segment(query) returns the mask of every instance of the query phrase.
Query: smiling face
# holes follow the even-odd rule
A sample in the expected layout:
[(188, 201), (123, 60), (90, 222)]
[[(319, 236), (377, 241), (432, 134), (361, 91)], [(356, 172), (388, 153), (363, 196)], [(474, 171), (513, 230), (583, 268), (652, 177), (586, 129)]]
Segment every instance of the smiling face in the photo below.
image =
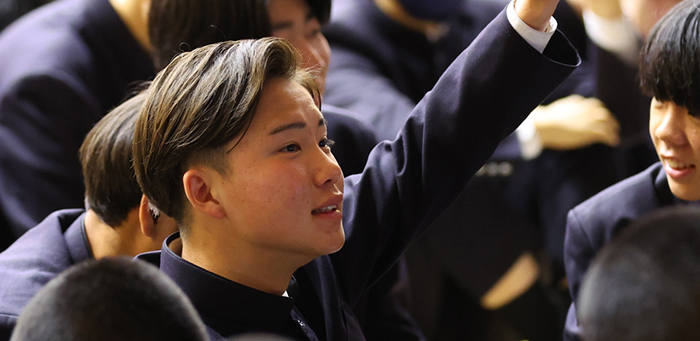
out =
[(330, 50), (329, 45), (325, 37), (321, 32), (321, 25), (318, 19), (314, 15), (309, 6), (305, 0), (270, 0), (267, 6), (270, 22), (272, 35), (284, 38), (290, 41), (301, 53), (301, 62), (305, 68), (309, 68), (315, 76), (322, 93), (325, 87), (325, 80), (330, 60)]
[(650, 110), (650, 133), (659, 158), (663, 164), (671, 191), (678, 198), (689, 201), (695, 201), (700, 200), (700, 174), (697, 168), (700, 163), (700, 118), (690, 115), (687, 108), (678, 105), (670, 101), (660, 101), (654, 98)]
[[(294, 81), (276, 78), (265, 86), (250, 127), (238, 144), (227, 154), (228, 172), (221, 176), (222, 204), (237, 236), (253, 249), (260, 249), (286, 257), (299, 256), (308, 260), (334, 252), (341, 248), (345, 240), (342, 222), (343, 174), (330, 150), (331, 141), (327, 139), (325, 121), (308, 91)], [(235, 144), (239, 139), (235, 139), (230, 143)]]

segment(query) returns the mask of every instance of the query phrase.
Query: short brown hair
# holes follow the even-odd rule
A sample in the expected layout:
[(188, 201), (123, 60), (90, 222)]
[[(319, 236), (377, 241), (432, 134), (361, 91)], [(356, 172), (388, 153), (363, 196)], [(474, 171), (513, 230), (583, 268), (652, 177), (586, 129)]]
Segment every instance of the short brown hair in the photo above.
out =
[(223, 174), (228, 171), (224, 160), (227, 152), (224, 147), (234, 138), (243, 136), (254, 116), (256, 107), (264, 87), (272, 78), (283, 78), (296, 81), (306, 88), (315, 99), (319, 99), (319, 91), (312, 75), (298, 67), (298, 52), (285, 40), (277, 38), (264, 38), (259, 40), (231, 41), (208, 45), (180, 55), (156, 76), (136, 124), (134, 139), (134, 170), (143, 192), (156, 207), (173, 218), (181, 225), (185, 225), (187, 201), (182, 183), (182, 176), (191, 166), (200, 164), (208, 166)]
[(127, 217), (130, 211), (139, 205), (142, 194), (132, 168), (132, 146), (135, 123), (140, 108), (146, 98), (146, 94), (141, 92), (114, 109), (97, 123), (86, 136), (80, 149), (79, 153), (84, 179), (86, 209), (91, 209), (107, 224), (114, 227), (120, 225)]

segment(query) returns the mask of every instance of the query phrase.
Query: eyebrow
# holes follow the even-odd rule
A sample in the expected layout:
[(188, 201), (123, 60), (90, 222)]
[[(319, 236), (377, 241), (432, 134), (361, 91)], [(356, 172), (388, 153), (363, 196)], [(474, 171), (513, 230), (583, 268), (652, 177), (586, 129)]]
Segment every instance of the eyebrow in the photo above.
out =
[[(276, 24), (271, 27), (271, 31), (273, 31), (291, 28), (293, 25), (293, 21), (283, 21)], [(310, 10), (306, 15), (304, 21), (305, 24), (317, 16), (311, 11)]]
[[(307, 126), (306, 123), (302, 122), (295, 122), (283, 125), (282, 125), (272, 130), (269, 135), (274, 135), (282, 132), (285, 131), (293, 129), (303, 129)], [(319, 127), (325, 125), (327, 125), (327, 119), (323, 118), (319, 120), (318, 125)]]
[(310, 11), (306, 14), (305, 18), (305, 22), (308, 22), (316, 17), (314, 13), (311, 11)]
[(292, 27), (293, 26), (293, 22), (291, 21), (283, 21), (276, 24), (271, 27), (271, 31), (275, 31), (279, 30), (288, 29)]

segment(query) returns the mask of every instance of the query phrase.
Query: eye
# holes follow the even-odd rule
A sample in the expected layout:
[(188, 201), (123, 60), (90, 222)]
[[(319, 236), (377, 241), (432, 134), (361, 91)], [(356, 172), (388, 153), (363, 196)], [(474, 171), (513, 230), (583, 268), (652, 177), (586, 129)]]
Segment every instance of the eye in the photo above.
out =
[(319, 143), (319, 147), (323, 148), (327, 148), (329, 149), (335, 145), (335, 141), (331, 139), (327, 138), (323, 138)]
[(321, 26), (317, 19), (314, 19), (310, 21), (305, 25), (305, 31), (308, 37), (310, 38), (318, 36), (322, 34), (321, 30)]
[(301, 148), (298, 144), (294, 143), (292, 144), (290, 144), (284, 147), (279, 151), (283, 152), (287, 152), (290, 153), (297, 152), (301, 150)]
[(667, 102), (668, 101), (662, 100), (660, 100), (656, 98), (654, 98), (652, 102), (652, 106), (657, 109), (662, 109), (666, 106)]

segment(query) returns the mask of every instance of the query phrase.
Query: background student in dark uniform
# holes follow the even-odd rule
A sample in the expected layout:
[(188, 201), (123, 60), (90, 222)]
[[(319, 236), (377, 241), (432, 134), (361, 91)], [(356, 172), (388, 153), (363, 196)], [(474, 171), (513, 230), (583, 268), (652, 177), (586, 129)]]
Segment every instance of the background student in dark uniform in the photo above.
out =
[(145, 30), (138, 30), (138, 22), (145, 21), (150, 0), (58, 0), (26, 15), (0, 34), (0, 101), (0, 206), (7, 221), (6, 225), (0, 222), (1, 248), (9, 244), (52, 212), (59, 209), (82, 207), (84, 190), (78, 157), (78, 150), (86, 134), (106, 113), (124, 100), (130, 84), (153, 77), (154, 71), (148, 55), (148, 38)]
[(177, 229), (173, 219), (150, 208), (137, 183), (131, 165), (131, 149), (136, 115), (146, 95), (142, 93), (125, 102), (102, 119), (88, 134), (80, 150), (80, 154), (85, 182), (85, 198), (86, 209), (67, 209), (54, 212), (0, 254), (0, 340), (8, 340), (21, 311), (30, 299), (50, 280), (72, 265), (89, 259), (120, 255), (134, 256), (140, 253), (159, 248), (165, 238)]
[(567, 234), (565, 246), (566, 267), (573, 303), (568, 314), (564, 339), (576, 340), (580, 331), (576, 317), (576, 308), (582, 279), (597, 252), (618, 233), (643, 214), (669, 205), (694, 204), (700, 199), (700, 175), (696, 169), (700, 162), (700, 124), (697, 116), (700, 105), (700, 61), (698, 57), (700, 49), (700, 30), (696, 24), (700, 17), (700, 12), (697, 0), (687, 0), (678, 4), (656, 24), (642, 50), (640, 61), (640, 78), (642, 91), (653, 98), (649, 111), (649, 131), (660, 161), (642, 172), (614, 185), (571, 210), (567, 220)]

